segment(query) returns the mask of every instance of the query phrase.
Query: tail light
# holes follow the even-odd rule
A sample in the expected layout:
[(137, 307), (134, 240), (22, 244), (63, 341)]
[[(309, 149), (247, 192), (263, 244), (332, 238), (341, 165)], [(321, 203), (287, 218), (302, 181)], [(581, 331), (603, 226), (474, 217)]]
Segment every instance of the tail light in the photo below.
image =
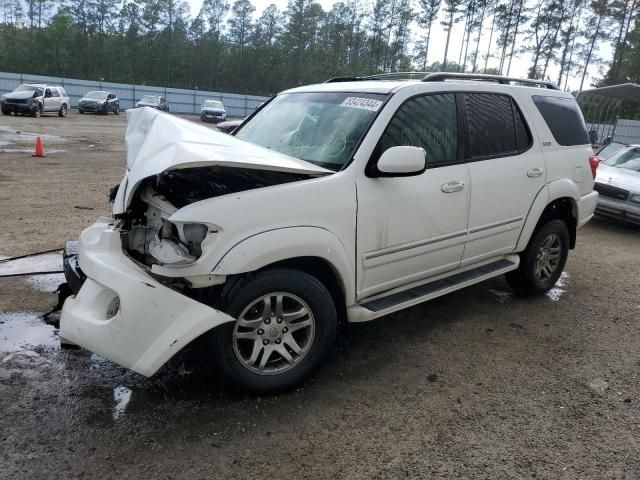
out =
[(589, 163), (591, 168), (593, 179), (597, 178), (596, 177), (597, 169), (601, 161), (602, 160), (598, 157), (594, 155), (593, 155), (589, 157)]

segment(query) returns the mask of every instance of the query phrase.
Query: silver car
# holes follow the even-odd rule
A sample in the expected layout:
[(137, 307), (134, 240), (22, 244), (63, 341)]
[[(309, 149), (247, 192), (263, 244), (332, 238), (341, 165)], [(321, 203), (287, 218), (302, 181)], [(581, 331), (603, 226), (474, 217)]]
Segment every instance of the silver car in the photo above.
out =
[(594, 188), (600, 195), (596, 210), (597, 214), (640, 225), (640, 145), (629, 145), (620, 149), (602, 161), (598, 168)]
[(61, 117), (66, 117), (69, 106), (69, 97), (63, 87), (43, 84), (24, 84), (19, 86), (12, 92), (3, 95), (0, 101), (1, 110), (4, 115), (15, 114), (28, 114), (37, 117), (44, 113), (56, 113)]
[(225, 108), (222, 102), (214, 100), (206, 100), (201, 107), (201, 120), (204, 122), (213, 122), (217, 123), (226, 121), (227, 113)]

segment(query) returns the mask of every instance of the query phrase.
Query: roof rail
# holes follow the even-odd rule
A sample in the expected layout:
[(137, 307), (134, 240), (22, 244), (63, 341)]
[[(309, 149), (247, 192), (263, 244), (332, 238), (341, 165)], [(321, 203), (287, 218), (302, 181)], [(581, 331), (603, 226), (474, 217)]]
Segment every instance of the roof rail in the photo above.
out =
[(355, 81), (380, 80), (395, 79), (410, 79), (414, 77), (423, 78), (429, 73), (427, 72), (388, 72), (386, 73), (382, 73), (358, 77), (354, 76), (343, 76), (331, 78), (325, 81), (324, 83), (331, 83)]
[(551, 82), (531, 79), (525, 79), (509, 77), (498, 75), (476, 74), (440, 72), (435, 73), (429, 73), (422, 78), (422, 82), (434, 82), (443, 81), (451, 79), (458, 80), (472, 80), (498, 82), (498, 83), (508, 85), (513, 83), (534, 85), (554, 90), (560, 90), (560, 88)]

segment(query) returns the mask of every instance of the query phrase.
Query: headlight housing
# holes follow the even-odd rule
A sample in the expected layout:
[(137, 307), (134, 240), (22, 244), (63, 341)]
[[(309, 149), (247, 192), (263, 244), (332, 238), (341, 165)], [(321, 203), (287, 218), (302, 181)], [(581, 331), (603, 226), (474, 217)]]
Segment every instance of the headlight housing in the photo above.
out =
[(151, 255), (163, 265), (182, 265), (195, 262), (202, 254), (202, 244), (209, 232), (209, 226), (197, 223), (174, 223), (167, 220), (163, 220), (163, 225), (159, 235), (150, 242), (148, 248)]
[(640, 194), (632, 194), (630, 198), (630, 201), (636, 203), (640, 204)]

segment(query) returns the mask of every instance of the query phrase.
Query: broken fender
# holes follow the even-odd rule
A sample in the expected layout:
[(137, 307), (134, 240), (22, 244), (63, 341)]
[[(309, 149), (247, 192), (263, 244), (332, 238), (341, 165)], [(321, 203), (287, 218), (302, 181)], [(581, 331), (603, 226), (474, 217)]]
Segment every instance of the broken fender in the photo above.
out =
[(65, 340), (97, 353), (119, 364), (146, 376), (151, 376), (167, 361), (191, 341), (212, 328), (234, 320), (230, 316), (185, 296), (163, 285), (145, 273), (123, 253), (119, 233), (111, 224), (112, 220), (103, 218), (82, 232), (79, 242), (79, 261), (81, 269), (88, 276), (77, 296), (66, 299), (61, 315), (60, 336)]

